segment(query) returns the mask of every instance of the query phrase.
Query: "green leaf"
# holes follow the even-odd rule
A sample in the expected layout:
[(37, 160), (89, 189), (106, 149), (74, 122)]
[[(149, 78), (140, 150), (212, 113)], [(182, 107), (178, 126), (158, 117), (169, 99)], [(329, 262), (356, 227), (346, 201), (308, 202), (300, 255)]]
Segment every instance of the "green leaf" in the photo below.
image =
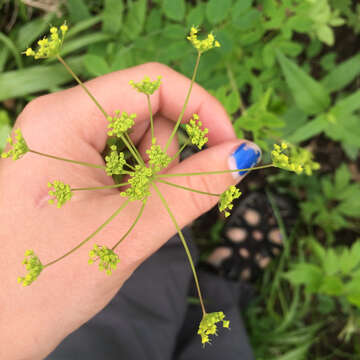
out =
[(339, 260), (337, 255), (336, 254), (334, 249), (332, 248), (330, 248), (326, 253), (325, 257), (323, 261), (323, 267), (325, 271), (326, 274), (330, 276), (336, 274), (339, 270)]
[(202, 25), (205, 17), (205, 4), (203, 3), (199, 3), (197, 6), (192, 9), (191, 9), (186, 18), (186, 22), (189, 29), (192, 26)]
[(185, 6), (185, 1), (183, 0), (164, 0), (163, 3), (162, 10), (163, 8), (164, 13), (169, 19), (177, 21), (181, 21), (184, 19), (186, 7)]
[(332, 28), (325, 24), (323, 24), (316, 29), (316, 33), (319, 39), (319, 40), (323, 42), (329, 46), (333, 46), (335, 38), (334, 39), (334, 34)]
[(242, 0), (240, 1), (236, 1), (234, 6), (231, 12), (232, 18), (235, 19), (244, 14), (251, 8), (253, 0)]
[(109, 66), (103, 57), (97, 56), (98, 55), (86, 54), (84, 58), (84, 64), (88, 72), (93, 76), (100, 76), (110, 72), (111, 71)]
[(187, 29), (184, 28), (184, 26), (177, 24), (168, 24), (164, 29), (163, 35), (165, 38), (178, 40), (183, 39), (184, 39), (187, 32)]
[[(23, 96), (50, 89), (69, 82), (72, 78), (71, 76), (61, 64), (51, 65), (37, 65), (24, 69), (2, 73), (0, 75), (0, 101), (11, 98)], [(81, 75), (83, 71), (83, 56), (66, 59), (69, 65), (77, 75)]]
[(330, 98), (328, 93), (322, 85), (313, 79), (296, 64), (283, 55), (279, 50), (277, 56), (279, 62), (287, 83), (291, 91), (297, 105), (305, 112), (309, 114), (316, 114), (324, 111), (330, 106)]
[(358, 54), (345, 61), (338, 65), (327, 75), (323, 78), (321, 82), (324, 87), (330, 92), (338, 91), (342, 89), (346, 86), (350, 84), (356, 77), (360, 75), (360, 55)]
[(232, 4), (232, 0), (211, 0), (207, 3), (206, 10), (206, 15), (209, 22), (213, 24), (217, 24), (221, 22), (226, 19), (227, 16)]
[(351, 178), (351, 174), (346, 164), (342, 164), (336, 171), (335, 176), (335, 191), (338, 192), (342, 191), (349, 183)]
[(102, 26), (103, 31), (113, 34), (117, 34), (120, 30), (122, 26), (123, 14), (124, 8), (122, 0), (105, 0), (103, 15), (103, 28)]
[(88, 18), (92, 16), (91, 15), (88, 9), (84, 0), (68, 0), (66, 3), (69, 12), (71, 23), (76, 23), (83, 20)]
[(318, 242), (316, 238), (312, 237), (311, 237), (306, 240), (309, 242), (312, 251), (323, 264), (323, 260), (324, 261), (326, 255), (326, 251), (324, 247)]
[(336, 276), (326, 276), (323, 280), (321, 285), (319, 289), (319, 292), (324, 293), (328, 295), (339, 296), (343, 293), (344, 287), (344, 286), (340, 278)]
[(286, 138), (289, 142), (294, 143), (298, 143), (302, 141), (306, 140), (324, 131), (328, 124), (324, 116), (319, 116), (314, 119), (308, 122), (304, 125), (299, 128), (292, 134)]
[(8, 58), (9, 53), (9, 49), (5, 47), (1, 47), (0, 50), (0, 73), (3, 72), (5, 66)]
[(144, 26), (146, 12), (147, 0), (139, 0), (137, 1), (132, 1), (128, 2), (128, 9), (123, 28), (123, 33), (131, 40), (135, 40), (142, 31)]
[(36, 40), (40, 38), (40, 36), (49, 30), (49, 25), (53, 19), (56, 13), (50, 13), (42, 17), (40, 17), (25, 24), (21, 26), (18, 32), (16, 39), (16, 44), (19, 51), (24, 51), (28, 47)]
[(81, 21), (70, 27), (68, 32), (66, 36), (66, 42), (70, 39), (74, 37), (76, 35), (90, 28), (102, 20), (102, 16), (98, 15), (99, 16), (92, 16), (91, 18)]
[(9, 133), (10, 135), (11, 130), (10, 119), (8, 114), (7, 111), (3, 110), (0, 110), (0, 150), (1, 152), (4, 148), (6, 144)]
[(323, 275), (323, 271), (318, 266), (311, 264), (304, 263), (300, 263), (295, 266), (292, 270), (284, 274), (284, 277), (288, 279), (292, 284), (297, 285), (305, 285), (308, 292), (315, 292), (320, 286), (322, 281)]
[(354, 257), (352, 253), (348, 248), (344, 248), (340, 256), (339, 261), (340, 267), (342, 274), (346, 275), (350, 275), (353, 269), (357, 266), (360, 261), (360, 259), (355, 256)]
[(162, 13), (160, 9), (155, 8), (151, 10), (146, 19), (146, 23), (145, 28), (147, 33), (151, 33), (150, 32), (162, 29)]
[[(236, 18), (233, 17), (232, 21), (236, 28), (243, 31), (247, 31), (251, 29), (259, 29), (260, 32), (261, 30), (261, 12), (256, 9), (252, 8), (244, 14)], [(246, 37), (246, 34), (242, 35)], [(255, 32), (256, 39), (257, 37)]]
[(340, 118), (340, 119), (350, 114), (359, 109), (360, 109), (360, 90), (359, 90), (354, 93), (336, 102), (331, 111), (331, 112), (336, 118)]

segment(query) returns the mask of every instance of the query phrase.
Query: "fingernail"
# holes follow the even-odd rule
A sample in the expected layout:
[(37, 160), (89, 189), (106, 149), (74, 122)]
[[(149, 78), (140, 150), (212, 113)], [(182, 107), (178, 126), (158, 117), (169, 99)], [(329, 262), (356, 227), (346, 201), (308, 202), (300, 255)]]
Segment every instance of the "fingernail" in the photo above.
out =
[[(251, 168), (255, 166), (259, 162), (260, 158), (261, 152), (260, 148), (255, 144), (250, 142), (245, 142), (235, 149), (235, 151), (229, 156), (229, 165), (230, 169), (242, 169)], [(238, 173), (234, 172), (232, 174), (235, 179), (239, 179), (239, 175), (240, 176), (246, 175), (248, 171), (239, 171)]]

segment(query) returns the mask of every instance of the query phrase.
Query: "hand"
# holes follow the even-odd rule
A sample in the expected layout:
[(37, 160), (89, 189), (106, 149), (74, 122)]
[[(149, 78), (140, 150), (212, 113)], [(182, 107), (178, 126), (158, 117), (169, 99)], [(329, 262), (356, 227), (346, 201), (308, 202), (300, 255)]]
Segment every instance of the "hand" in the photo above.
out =
[[(104, 308), (138, 266), (170, 238), (177, 231), (154, 190), (147, 203), (142, 217), (132, 232), (116, 249), (121, 261), (111, 276), (107, 276), (94, 265), (87, 265), (88, 253), (95, 243), (111, 247), (128, 229), (138, 214), (140, 202), (132, 202), (104, 229), (76, 252), (44, 270), (31, 286), (23, 287), (17, 283), (17, 277), (25, 275), (25, 269), (21, 262), (27, 249), (33, 249), (44, 265), (75, 247), (104, 222), (124, 201), (117, 189), (78, 191), (71, 200), (60, 209), (48, 204), (48, 183), (58, 179), (74, 187), (86, 187), (112, 185), (114, 181), (101, 169), (91, 168), (46, 158), (28, 152), (23, 158), (15, 162), (5, 158), (0, 161), (0, 235), (2, 242), (0, 268), (1, 278), (0, 309), (0, 359), (38, 359), (47, 355), (68, 335)], [(81, 88), (77, 87), (37, 98), (26, 107), (15, 123), (15, 128), (20, 128), (30, 148), (56, 156), (103, 165), (102, 152), (106, 145), (107, 121), (98, 109)], [(137, 114), (136, 123), (130, 136), (143, 156), (150, 143), (149, 114), (145, 97), (128, 86), (129, 80), (140, 81), (146, 74), (152, 79), (162, 75), (162, 86), (151, 98), (155, 121), (155, 135), (160, 145), (165, 144), (179, 115), (190, 83), (188, 79), (162, 64), (150, 63), (100, 77), (88, 82), (86, 86), (110, 115), (117, 109)], [(173, 173), (195, 172), (227, 169), (229, 156), (241, 143), (235, 136), (230, 122), (222, 106), (202, 88), (195, 84), (184, 117), (187, 121), (194, 113), (198, 113), (202, 122), (209, 130), (209, 148), (180, 163), (174, 161), (166, 171)], [(212, 207), (217, 202), (217, 198), (180, 190), (164, 184), (158, 184), (180, 226), (184, 226)], [(230, 185), (240, 181), (229, 174), (172, 178), (172, 182), (200, 190), (221, 193)], [(174, 156), (179, 145), (173, 140), (168, 152)]]

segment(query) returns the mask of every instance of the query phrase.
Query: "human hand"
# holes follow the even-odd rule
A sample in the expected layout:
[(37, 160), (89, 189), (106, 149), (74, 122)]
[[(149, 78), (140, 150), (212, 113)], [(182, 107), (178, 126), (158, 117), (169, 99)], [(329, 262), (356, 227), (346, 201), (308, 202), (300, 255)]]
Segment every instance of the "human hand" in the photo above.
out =
[[(116, 189), (77, 192), (70, 202), (59, 209), (48, 204), (48, 183), (58, 179), (74, 187), (107, 186), (115, 183), (102, 169), (90, 168), (40, 157), (28, 152), (21, 161), (0, 160), (0, 206), (2, 247), (0, 266), (2, 290), (0, 294), (1, 340), (0, 359), (36, 359), (44, 357), (55, 348), (60, 341), (104, 308), (136, 268), (171, 237), (177, 231), (156, 193), (149, 197), (142, 217), (132, 232), (116, 249), (121, 261), (110, 278), (87, 263), (88, 253), (95, 242), (111, 247), (127, 230), (137, 216), (140, 206), (138, 202), (132, 202), (105, 228), (91, 241), (69, 256), (44, 270), (37, 281), (25, 289), (15, 282), (17, 277), (25, 272), (21, 263), (26, 249), (34, 249), (42, 262), (49, 262), (75, 247), (109, 217), (124, 201)], [(27, 106), (16, 121), (15, 128), (20, 128), (29, 146), (41, 152), (100, 165), (104, 164), (101, 154), (106, 144), (107, 121), (79, 86), (70, 89), (38, 98)], [(152, 78), (162, 74), (162, 84), (159, 91), (152, 95), (152, 105), (155, 116), (155, 135), (160, 145), (165, 145), (181, 110), (190, 81), (162, 64), (151, 63), (107, 75), (88, 82), (87, 87), (110, 115), (117, 109), (138, 114), (131, 137), (146, 160), (146, 151), (151, 142), (148, 107), (142, 95), (132, 90), (128, 84), (129, 80), (140, 81), (146, 74)], [(222, 106), (203, 89), (195, 84), (184, 118), (188, 119), (196, 112), (209, 132), (209, 148), (180, 163), (174, 161), (166, 171), (172, 173), (184, 173), (227, 169), (232, 162), (238, 168), (248, 168), (258, 159), (257, 148), (248, 148), (230, 157), (242, 142), (236, 139), (232, 126)], [(162, 184), (158, 184), (180, 226), (184, 226), (216, 204), (217, 198), (184, 191)], [(173, 182), (199, 190), (221, 193), (230, 185), (241, 180), (229, 174), (174, 178)], [(169, 148), (169, 154), (174, 155), (179, 147), (174, 140)]]

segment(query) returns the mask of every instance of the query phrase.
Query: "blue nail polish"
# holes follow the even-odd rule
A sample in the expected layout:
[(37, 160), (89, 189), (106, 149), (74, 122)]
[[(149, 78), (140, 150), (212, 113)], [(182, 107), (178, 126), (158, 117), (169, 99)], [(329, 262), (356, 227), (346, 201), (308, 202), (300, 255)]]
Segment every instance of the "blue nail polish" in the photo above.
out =
[[(233, 159), (235, 160), (236, 166), (237, 169), (241, 169), (250, 168), (256, 165), (260, 157), (260, 149), (251, 146), (247, 143), (243, 143), (236, 149), (232, 155)], [(238, 175), (243, 175), (247, 173), (249, 171), (239, 171)]]

